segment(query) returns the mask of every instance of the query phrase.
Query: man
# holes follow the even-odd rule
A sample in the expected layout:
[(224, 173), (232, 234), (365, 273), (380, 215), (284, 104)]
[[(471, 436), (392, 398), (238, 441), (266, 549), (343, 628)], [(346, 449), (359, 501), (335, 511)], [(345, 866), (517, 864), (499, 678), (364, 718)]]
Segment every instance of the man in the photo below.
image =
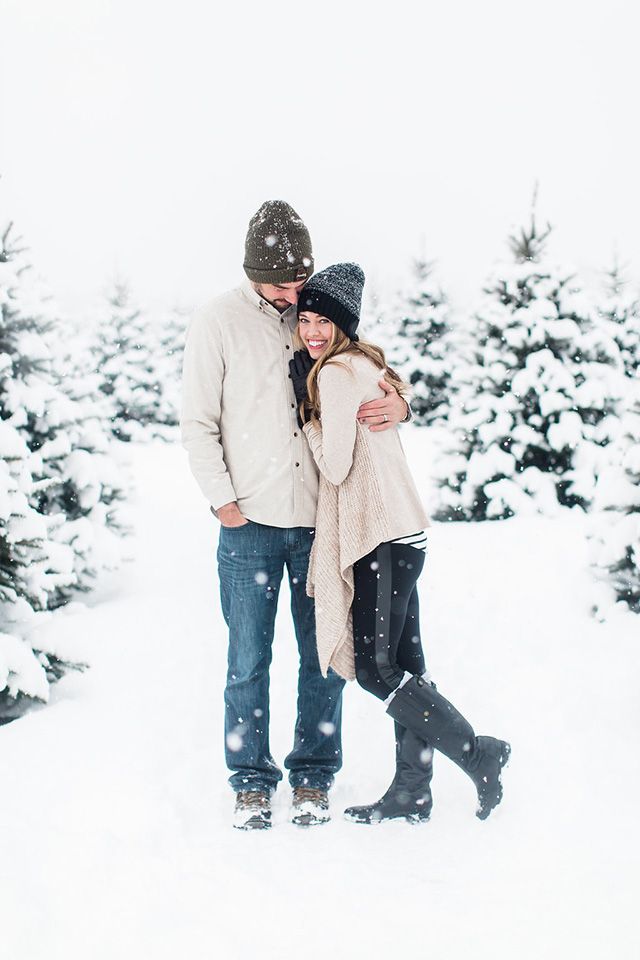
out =
[[(236, 797), (234, 825), (245, 830), (270, 826), (270, 799), (283, 775), (269, 752), (269, 671), (278, 594), (285, 566), (290, 583), (292, 613), (300, 660), (297, 713), (293, 749), (284, 762), (293, 791), (293, 823), (311, 825), (328, 821), (328, 791), (341, 764), (341, 704), (343, 681), (335, 674), (322, 678), (316, 653), (314, 607), (305, 590), (309, 554), (313, 540), (318, 482), (316, 467), (296, 418), (296, 403), (289, 373), (298, 296), (314, 265), (309, 232), (296, 212), (282, 200), (265, 202), (250, 222), (246, 238), (244, 268), (247, 278), (241, 286), (219, 297), (192, 317), (184, 354), (182, 433), (192, 472), (221, 525), (218, 556), (222, 611), (229, 630), (228, 672), (225, 693), (226, 759)], [(388, 429), (408, 416), (407, 404), (391, 387), (387, 397), (361, 406), (357, 417), (374, 429)]]

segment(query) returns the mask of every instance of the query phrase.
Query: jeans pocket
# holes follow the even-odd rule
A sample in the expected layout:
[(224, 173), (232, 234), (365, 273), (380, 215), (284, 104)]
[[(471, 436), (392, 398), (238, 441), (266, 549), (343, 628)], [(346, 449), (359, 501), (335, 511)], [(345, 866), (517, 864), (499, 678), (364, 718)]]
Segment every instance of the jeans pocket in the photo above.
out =
[(236, 526), (226, 526), (221, 523), (221, 529), (225, 531), (240, 531), (252, 525), (252, 521), (248, 520), (244, 524)]
[(250, 532), (254, 525), (250, 520), (246, 523), (236, 527), (230, 527), (220, 524), (219, 538), (218, 545), (219, 553), (226, 554), (237, 555), (238, 551), (244, 552), (250, 550), (252, 542)]

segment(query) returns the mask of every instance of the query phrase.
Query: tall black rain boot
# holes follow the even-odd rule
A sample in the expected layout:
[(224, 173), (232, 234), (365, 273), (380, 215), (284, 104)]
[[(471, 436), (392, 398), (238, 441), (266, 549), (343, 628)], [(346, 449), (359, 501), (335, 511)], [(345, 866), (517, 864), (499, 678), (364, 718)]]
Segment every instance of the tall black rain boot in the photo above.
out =
[(349, 807), (344, 812), (345, 818), (352, 822), (369, 824), (382, 822), (387, 820), (402, 819), (415, 823), (427, 821), (431, 813), (432, 803), (430, 784), (432, 773), (432, 751), (429, 745), (410, 730), (396, 722), (395, 726), (396, 746), (396, 771), (393, 781), (382, 798), (371, 805)]
[(478, 795), (478, 806), (476, 814), (483, 821), (502, 800), (501, 771), (508, 761), (511, 750), (509, 743), (491, 737), (481, 736), (477, 737), (468, 721), (430, 683), (419, 676), (413, 676), (408, 682), (399, 688), (386, 710), (392, 718), (448, 757), (464, 770), (475, 784)]

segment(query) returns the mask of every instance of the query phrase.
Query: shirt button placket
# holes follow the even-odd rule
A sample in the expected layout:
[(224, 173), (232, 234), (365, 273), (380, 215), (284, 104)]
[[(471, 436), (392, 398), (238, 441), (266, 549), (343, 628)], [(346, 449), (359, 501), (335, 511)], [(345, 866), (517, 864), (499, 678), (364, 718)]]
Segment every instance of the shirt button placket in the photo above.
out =
[[(297, 459), (294, 463), (294, 526), (298, 521), (298, 516), (300, 508), (300, 495), (298, 490), (298, 486), (300, 474), (298, 472), (300, 469), (301, 461)], [(290, 338), (290, 331), (289, 327), (285, 325), (285, 317), (280, 316), (281, 324), (280, 329), (284, 342), (285, 351), (291, 351), (291, 344), (285, 341)], [(300, 444), (299, 433), (294, 430), (293, 436)], [(291, 401), (290, 406), (292, 411), (295, 411), (297, 404)], [(294, 455), (299, 455), (299, 451), (295, 449)], [(288, 377), (288, 359), (286, 363), (287, 368), (286, 372)], [(292, 383), (288, 378), (288, 384)]]

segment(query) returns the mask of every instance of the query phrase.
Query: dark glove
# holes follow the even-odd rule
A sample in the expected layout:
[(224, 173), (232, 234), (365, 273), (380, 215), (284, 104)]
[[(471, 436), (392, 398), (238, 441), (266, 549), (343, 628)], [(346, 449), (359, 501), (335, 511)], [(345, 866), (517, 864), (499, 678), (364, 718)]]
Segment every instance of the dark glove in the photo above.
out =
[(308, 398), (307, 387), (307, 376), (315, 363), (306, 350), (304, 351), (296, 351), (289, 363), (290, 372), (289, 377), (291, 378), (297, 403), (299, 403)]

